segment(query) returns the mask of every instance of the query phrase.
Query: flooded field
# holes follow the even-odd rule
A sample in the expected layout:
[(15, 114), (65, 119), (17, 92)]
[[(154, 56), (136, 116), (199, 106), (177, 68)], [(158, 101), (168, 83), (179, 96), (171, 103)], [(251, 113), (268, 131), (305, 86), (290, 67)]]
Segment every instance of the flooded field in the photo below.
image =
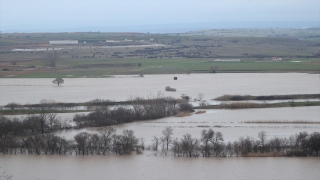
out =
[[(100, 156), (96, 155), (83, 156), (67, 155), (6, 155), (0, 154), (0, 173), (4, 171), (8, 174), (13, 175), (13, 180), (54, 179), (109, 179), (179, 179), (183, 180), (200, 179), (312, 179), (318, 179), (320, 175), (320, 158), (238, 158), (234, 157), (228, 158), (178, 158), (171, 155), (166, 157), (156, 156), (149, 150), (140, 155), (135, 154), (121, 156), (113, 155)], [(156, 96), (159, 90), (166, 96), (180, 97), (184, 93), (196, 98), (199, 92), (204, 94), (204, 99), (214, 104), (213, 98), (226, 94), (253, 95), (300, 94), (320, 93), (320, 82), (319, 75), (291, 73), (269, 74), (202, 74), (180, 75), (148, 75), (143, 78), (132, 78), (128, 77), (118, 78), (76, 79), (66, 78), (63, 87), (57, 87), (51, 84), (52, 79), (0, 79), (0, 105), (4, 105), (10, 102), (24, 103), (38, 103), (42, 99), (52, 99), (58, 102), (83, 102), (98, 98), (118, 101), (127, 99), (131, 96)], [(137, 138), (144, 138), (146, 147), (151, 144), (153, 136), (160, 137), (165, 126), (173, 126), (173, 138), (181, 138), (184, 134), (189, 133), (195, 138), (200, 138), (201, 130), (211, 128), (215, 131), (222, 132), (225, 142), (237, 140), (240, 136), (257, 138), (258, 131), (266, 131), (268, 140), (274, 137), (286, 137), (304, 131), (309, 132), (320, 132), (320, 123), (310, 124), (244, 123), (248, 121), (305, 121), (320, 122), (320, 107), (298, 107), (251, 109), (229, 110), (207, 110), (206, 113), (183, 117), (172, 117), (154, 120), (135, 122), (114, 126), (119, 134), (125, 129), (132, 129)], [(98, 128), (86, 128), (59, 132), (55, 134), (71, 139), (80, 132), (96, 133)], [(177, 88), (177, 92), (164, 92), (165, 85)], [(64, 119), (72, 119), (75, 113), (58, 114)], [(172, 80), (174, 76), (178, 77), (177, 81)]]
[[(155, 120), (143, 121), (123, 124), (114, 126), (120, 134), (125, 129), (132, 129), (135, 133), (136, 137), (140, 138), (144, 138), (146, 145), (150, 145), (153, 136), (162, 137), (162, 131), (166, 126), (170, 126), (174, 127), (173, 138), (181, 138), (184, 134), (189, 133), (196, 138), (200, 138), (202, 130), (211, 128), (215, 131), (219, 131), (223, 133), (225, 142), (237, 140), (241, 136), (245, 137), (249, 136), (257, 138), (258, 132), (263, 131), (267, 131), (267, 139), (271, 139), (275, 136), (280, 137), (288, 137), (293, 134), (305, 131), (309, 133), (316, 132), (314, 131), (320, 132), (320, 124), (290, 124), (256, 123), (243, 123), (247, 121), (264, 120), (268, 121), (277, 120), (296, 121), (303, 120), (316, 122), (320, 122), (320, 107), (298, 107), (294, 108), (278, 108), (256, 109), (230, 110), (207, 110), (207, 112), (203, 114), (195, 114), (191, 116), (183, 117), (172, 117)], [(85, 129), (57, 132), (58, 135), (71, 139), (77, 134), (81, 132), (97, 133), (97, 128), (87, 128)], [(61, 117), (71, 119), (72, 113), (65, 114), (60, 114)]]
[[(175, 75), (146, 75), (142, 78), (135, 77), (117, 78), (65, 78), (65, 82), (60, 88), (52, 83), (52, 79), (43, 78), (39, 79), (34, 78), (30, 79), (0, 78), (0, 105), (4, 105), (13, 102), (22, 104), (29, 103), (38, 103), (43, 99), (51, 99), (57, 102), (86, 102), (98, 98), (119, 101), (127, 100), (131, 96), (137, 96), (141, 97), (156, 96), (160, 90), (166, 96), (170, 96), (178, 98), (184, 93), (196, 99), (199, 93), (204, 93), (204, 100), (209, 100), (225, 94), (252, 95), (259, 95), (308, 94), (320, 92), (320, 82), (319, 75), (314, 74), (294, 73), (240, 73), (231, 73), (229, 74), (225, 73), (223, 74), (205, 74)], [(177, 92), (170, 92), (164, 91), (166, 85), (177, 89)], [(172, 80), (176, 76), (179, 80)]]
[(133, 179), (148, 180), (159, 180), (170, 179), (183, 180), (206, 179), (217, 179), (221, 180), (230, 179), (257, 179), (261, 180), (274, 179), (281, 179), (299, 180), (303, 179), (314, 180), (318, 179), (320, 175), (320, 158), (180, 158), (155, 156), (150, 152), (146, 152), (140, 156), (135, 154), (120, 156), (111, 155), (101, 156), (66, 156), (50, 155), (46, 156), (30, 155), (0, 155), (0, 164), (7, 173), (14, 175), (12, 180), (34, 180), (39, 179), (54, 180), (58, 179), (69, 180), (85, 180), (89, 179), (96, 180), (104, 179), (121, 180)]

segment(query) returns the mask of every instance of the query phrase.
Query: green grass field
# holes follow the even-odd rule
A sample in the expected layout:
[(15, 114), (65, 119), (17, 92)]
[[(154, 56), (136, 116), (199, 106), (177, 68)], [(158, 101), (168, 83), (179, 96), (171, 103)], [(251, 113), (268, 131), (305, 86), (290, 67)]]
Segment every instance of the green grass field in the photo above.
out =
[[(209, 72), (211, 67), (217, 67), (216, 73), (227, 72), (315, 72), (319, 71), (319, 60), (315, 59), (306, 59), (299, 62), (292, 62), (288, 61), (280, 62), (259, 62), (247, 60), (243, 62), (213, 62), (209, 59), (177, 59), (174, 58), (170, 59), (125, 59), (101, 60), (95, 60), (89, 61), (82, 59), (74, 60), (74, 59), (57, 62), (57, 69), (49, 70), (42, 72), (35, 72), (27, 74), (23, 74), (11, 77), (35, 78), (76, 77), (110, 77), (110, 75), (141, 74), (165, 74), (188, 73), (198, 73)], [(8, 74), (15, 75), (15, 71), (10, 72), (4, 71), (0, 71), (0, 76), (5, 78)], [(80, 65), (93, 65), (98, 63), (98, 67), (90, 68), (76, 68)], [(115, 64), (125, 64), (127, 63), (134, 64), (134, 66), (126, 67), (118, 66), (120, 67), (114, 67)], [(108, 68), (108, 64), (113, 65)], [(137, 65), (141, 62), (141, 66)], [(99, 67), (102, 63), (103, 67)]]
[[(225, 29), (173, 34), (115, 33), (86, 32), (66, 33), (23, 33), (1, 34), (0, 43), (0, 77), (24, 77), (28, 78), (39, 77), (108, 77), (119, 74), (162, 74), (185, 73), (208, 73), (212, 68), (216, 69), (216, 73), (231, 72), (307, 72), (318, 73), (320, 69), (320, 60), (318, 54), (320, 45), (316, 40), (320, 38), (318, 34), (319, 28), (313, 29)], [(17, 48), (22, 49), (47, 48), (60, 47), (66, 48), (57, 52), (60, 56), (55, 68), (46, 68), (45, 51), (24, 52), (10, 50)], [(145, 44), (159, 43), (166, 46), (136, 47), (128, 47), (124, 42), (124, 47), (115, 47), (103, 42), (107, 39), (125, 40), (123, 39), (146, 40), (154, 37), (154, 42), (146, 42)], [(80, 44), (76, 45), (48, 45), (49, 40), (64, 40), (62, 39), (79, 40)], [(215, 59), (241, 59), (242, 62), (214, 62)], [(271, 61), (272, 56), (282, 57), (282, 61)], [(84, 41), (89, 42), (84, 45)]]

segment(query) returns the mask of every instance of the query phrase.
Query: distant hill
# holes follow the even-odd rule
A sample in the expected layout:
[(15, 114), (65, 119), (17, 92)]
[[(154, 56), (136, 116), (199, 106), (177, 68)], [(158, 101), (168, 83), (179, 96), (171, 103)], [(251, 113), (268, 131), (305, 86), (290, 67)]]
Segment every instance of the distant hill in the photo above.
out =
[(36, 29), (38, 28), (28, 29), (6, 29), (1, 26), (2, 33), (21, 32), (85, 32), (90, 31), (94, 32), (98, 31), (103, 32), (143, 32), (148, 33), (146, 32), (155, 33), (181, 33), (189, 31), (203, 30), (208, 29), (233, 28), (300, 28), (320, 26), (320, 22), (314, 21), (301, 21), (297, 22), (283, 21), (274, 22), (270, 21), (244, 21), (242, 22), (239, 21), (235, 22), (212, 22), (190, 23), (163, 24), (147, 25), (123, 26), (85, 26), (81, 27), (49, 28), (42, 28)]

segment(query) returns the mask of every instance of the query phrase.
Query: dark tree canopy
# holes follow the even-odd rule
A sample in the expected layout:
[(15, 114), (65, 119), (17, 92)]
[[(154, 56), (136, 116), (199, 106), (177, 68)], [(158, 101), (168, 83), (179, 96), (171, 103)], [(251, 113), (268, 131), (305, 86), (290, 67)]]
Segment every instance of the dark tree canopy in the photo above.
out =
[(52, 83), (57, 84), (59, 87), (59, 85), (64, 83), (64, 80), (61, 78), (56, 78), (56, 79), (52, 81)]

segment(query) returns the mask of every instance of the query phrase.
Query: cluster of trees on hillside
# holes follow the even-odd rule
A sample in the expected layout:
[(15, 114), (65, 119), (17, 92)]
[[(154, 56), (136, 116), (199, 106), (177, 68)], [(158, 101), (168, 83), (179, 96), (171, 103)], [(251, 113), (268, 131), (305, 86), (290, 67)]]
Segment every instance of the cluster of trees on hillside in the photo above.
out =
[(89, 115), (79, 114), (75, 115), (73, 119), (76, 123), (79, 128), (91, 126), (92, 127), (107, 126), (137, 121), (142, 120), (147, 120), (158, 119), (170, 116), (173, 116), (180, 112), (186, 111), (189, 112), (193, 112), (194, 110), (192, 105), (183, 100), (178, 100), (171, 97), (164, 97), (150, 98), (146, 99), (137, 97), (130, 100), (132, 102), (126, 107), (121, 106), (119, 107), (111, 108), (107, 106), (103, 106), (97, 107), (95, 111), (88, 114)]

